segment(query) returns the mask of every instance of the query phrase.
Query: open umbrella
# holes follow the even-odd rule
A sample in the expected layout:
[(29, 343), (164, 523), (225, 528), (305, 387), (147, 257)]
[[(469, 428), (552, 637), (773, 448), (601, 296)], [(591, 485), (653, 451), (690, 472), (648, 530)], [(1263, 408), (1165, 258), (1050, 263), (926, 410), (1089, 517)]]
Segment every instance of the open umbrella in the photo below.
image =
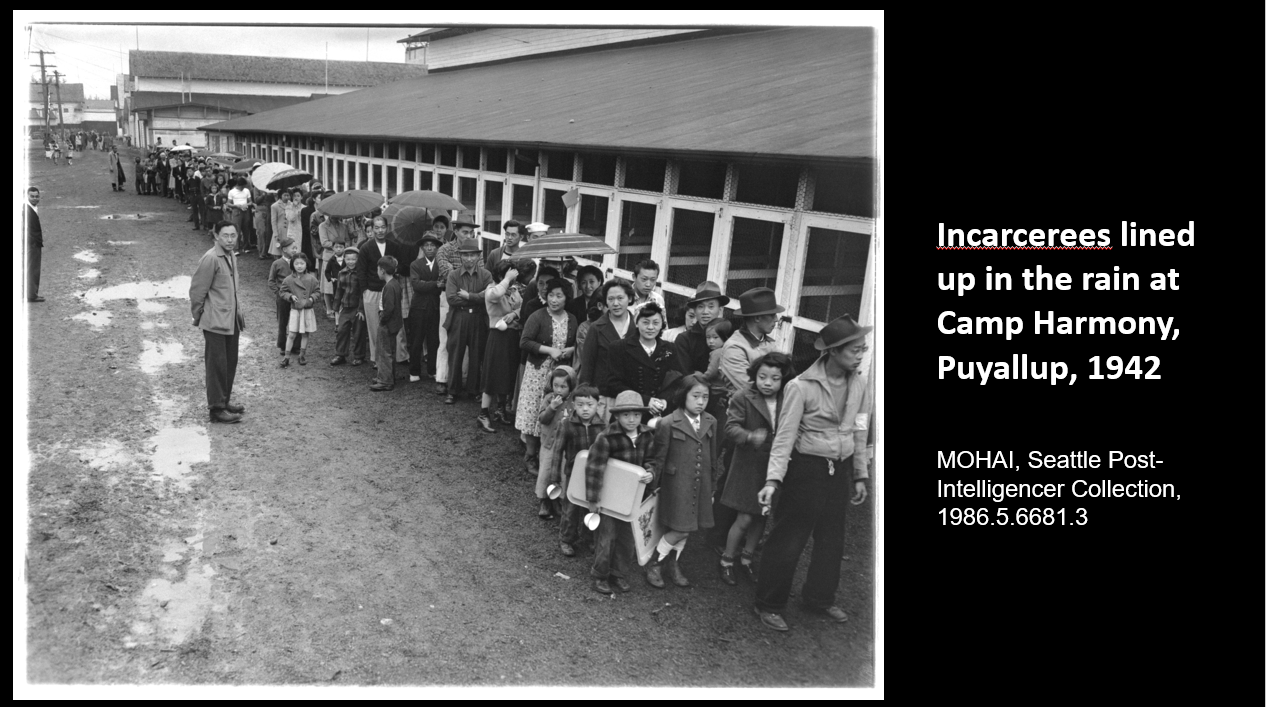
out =
[(556, 258), (616, 253), (617, 251), (600, 239), (589, 235), (578, 233), (557, 233), (538, 237), (516, 251), (514, 258)]
[(380, 193), (364, 190), (351, 190), (341, 192), (323, 200), (316, 206), (317, 210), (325, 214), (341, 218), (347, 218), (364, 215), (382, 207), (385, 200)]
[(439, 192), (427, 190), (412, 190), (397, 195), (391, 199), (389, 203), (435, 210), (462, 210), (467, 209), (461, 202), (450, 196)]
[(277, 174), (294, 169), (290, 164), (279, 162), (270, 162), (262, 165), (251, 172), (250, 179), (253, 185), (257, 188), (262, 190), (275, 189), (275, 187), (269, 187), (268, 182)]
[[(393, 204), (384, 209), (383, 215), (387, 220), (389, 230), (401, 242), (411, 245), (419, 241), (431, 226), (432, 219), (426, 209), (412, 206), (400, 206)], [(387, 211), (391, 211), (390, 216)]]
[(312, 175), (308, 172), (304, 170), (296, 168), (279, 172), (273, 175), (271, 179), (267, 182), (266, 188), (276, 190), (285, 189), (299, 186), (312, 180)]
[(185, 145), (181, 145), (170, 148), (169, 152), (182, 152), (186, 151), (193, 152), (193, 147)]
[(259, 160), (247, 158), (239, 161), (233, 164), (230, 168), (231, 171), (235, 173), (248, 173), (256, 165), (262, 165), (263, 163)]

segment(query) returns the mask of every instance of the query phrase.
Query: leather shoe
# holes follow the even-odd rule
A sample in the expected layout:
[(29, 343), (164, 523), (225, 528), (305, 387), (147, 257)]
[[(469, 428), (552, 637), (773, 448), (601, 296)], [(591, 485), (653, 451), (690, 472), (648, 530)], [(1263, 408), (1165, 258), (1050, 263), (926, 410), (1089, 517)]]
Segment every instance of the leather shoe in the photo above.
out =
[(228, 403), (226, 402), (224, 406), (225, 410), (231, 413), (238, 414), (242, 414), (245, 410), (245, 406), (240, 404)]
[(648, 584), (655, 588), (660, 589), (664, 588), (665, 584), (661, 575), (660, 564), (657, 560), (653, 560), (646, 565), (645, 577)]
[(477, 423), (484, 432), (491, 433), (495, 433), (496, 429), (492, 425), (490, 419), (485, 415), (481, 414), (477, 416)]
[(390, 391), (394, 390), (394, 386), (385, 385), (381, 383), (376, 382), (370, 385), (370, 390), (375, 392), (379, 392)]
[(439, 395), (443, 395), (447, 393), (447, 387), (445, 383), (437, 383), (435, 387), (435, 394)]
[(743, 563), (739, 562), (739, 573), (747, 579), (753, 584), (758, 584), (758, 576), (753, 564), (751, 563)]
[(675, 553), (666, 558), (665, 569), (668, 576), (675, 585), (679, 587), (690, 587), (691, 585), (689, 581), (680, 570)]
[(621, 593), (627, 593), (632, 590), (630, 584), (622, 577), (611, 577), (609, 580), (609, 584), (614, 586), (613, 587)]
[(824, 615), (836, 623), (844, 623), (848, 621), (848, 617), (845, 611), (835, 605), (824, 608), (805, 607), (811, 612)]
[(42, 302), (46, 301), (44, 297), (38, 295), (34, 297), (28, 298), (28, 302), (39, 303), (37, 302)]
[(336, 366), (343, 365), (347, 363), (347, 359), (343, 356), (335, 356), (329, 363), (330, 366)]
[(539, 504), (538, 517), (543, 520), (550, 520), (555, 517), (549, 499), (540, 499)]
[(613, 594), (614, 592), (606, 579), (595, 579), (593, 585), (594, 588), (597, 592), (608, 595)]
[(210, 416), (211, 422), (228, 423), (238, 423), (241, 419), (241, 415), (229, 412), (227, 410), (219, 409), (211, 410)]
[(786, 623), (780, 615), (776, 613), (762, 611), (758, 608), (753, 608), (763, 625), (773, 630), (781, 632), (787, 632), (789, 628)]
[(560, 544), (560, 550), (564, 556), (569, 557), (573, 557), (576, 555), (576, 551), (572, 545), (564, 542)]
[(443, 402), (447, 405), (455, 404), (456, 400), (455, 396), (451, 394), (447, 394)]
[(721, 564), (719, 566), (721, 580), (726, 584), (730, 586), (737, 586), (737, 580), (735, 576), (735, 569), (733, 564), (729, 565)]

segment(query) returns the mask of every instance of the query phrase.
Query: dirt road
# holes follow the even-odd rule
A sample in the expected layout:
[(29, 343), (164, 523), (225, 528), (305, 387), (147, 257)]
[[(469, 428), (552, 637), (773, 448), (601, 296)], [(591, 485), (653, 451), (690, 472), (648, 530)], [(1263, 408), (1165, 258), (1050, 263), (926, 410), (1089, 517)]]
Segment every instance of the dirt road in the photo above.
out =
[(71, 167), (53, 165), (35, 150), (32, 181), (44, 191), (40, 211), (45, 234), (41, 304), (29, 305), (30, 407), (29, 542), (27, 546), (28, 680), (37, 683), (100, 683), (805, 686), (870, 686), (873, 682), (872, 503), (850, 508), (840, 602), (852, 618), (844, 626), (789, 608), (790, 634), (770, 633), (751, 614), (752, 585), (724, 586), (716, 575), (716, 557), (696, 537), (682, 563), (695, 588), (655, 590), (638, 579), (631, 593), (610, 598), (593, 592), (587, 576), (591, 553), (565, 559), (557, 550), (557, 527), (536, 519), (532, 480), (523, 474), (518, 435), (504, 428), (492, 436), (476, 429), (474, 402), (445, 407), (427, 384), (402, 384), (392, 393), (370, 393), (370, 367), (331, 367), (333, 328), (322, 318), (306, 366), (278, 369), (273, 304), (265, 283), (268, 261), (240, 257), (246, 322), (234, 398), (248, 407), (241, 425), (210, 425), (206, 415), (201, 333), (189, 321), (188, 279), (211, 238), (191, 228), (185, 208), (173, 200), (111, 191), (104, 153), (87, 152)]

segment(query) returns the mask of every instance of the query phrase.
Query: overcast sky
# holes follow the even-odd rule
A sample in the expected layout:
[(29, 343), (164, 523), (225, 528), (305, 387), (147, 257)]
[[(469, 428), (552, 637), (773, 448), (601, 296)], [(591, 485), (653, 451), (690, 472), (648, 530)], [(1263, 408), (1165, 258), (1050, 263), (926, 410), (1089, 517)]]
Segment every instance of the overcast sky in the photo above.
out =
[[(55, 52), (45, 60), (67, 76), (68, 83), (84, 83), (87, 97), (107, 98), (116, 74), (127, 73), (127, 50), (136, 49), (176, 51), (324, 59), (327, 41), (330, 60), (404, 62), (404, 47), (396, 42), (423, 28), (462, 23), (533, 24), (713, 25), (723, 24), (785, 25), (789, 24), (872, 25), (883, 23), (881, 13), (746, 11), (705, 12), (695, 11), (671, 12), (594, 11), (582, 12), (504, 11), (483, 14), (469, 11), (255, 11), (231, 12), (221, 7), (213, 10), (109, 10), (15, 10), (14, 43), (17, 83), (39, 77), (39, 69), (26, 66), (39, 63), (39, 48)], [(175, 26), (153, 24), (164, 21), (199, 23), (223, 22), (229, 16), (246, 23), (278, 23), (292, 26), (256, 27), (206, 24)], [(293, 26), (316, 21), (354, 25), (342, 27)], [(18, 88), (14, 94), (25, 102), (25, 90)], [(84, 24), (56, 24), (71, 18)], [(380, 26), (364, 27), (368, 20)], [(98, 24), (130, 22), (147, 24)]]

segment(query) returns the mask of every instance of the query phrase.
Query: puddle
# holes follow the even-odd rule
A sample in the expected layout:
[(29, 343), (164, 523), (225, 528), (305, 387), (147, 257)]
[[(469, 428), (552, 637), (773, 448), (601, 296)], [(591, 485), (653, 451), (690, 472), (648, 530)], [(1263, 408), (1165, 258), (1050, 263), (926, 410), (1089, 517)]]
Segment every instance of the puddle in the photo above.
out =
[(140, 358), (140, 369), (147, 374), (156, 374), (161, 367), (165, 365), (184, 361), (183, 344), (173, 341), (158, 343), (143, 340)]
[(90, 250), (84, 250), (71, 256), (75, 259), (88, 263), (95, 263), (99, 261), (99, 256)]
[(100, 271), (94, 268), (95, 269), (88, 269), (80, 270), (78, 274), (78, 278), (87, 280), (98, 279), (101, 275)]
[(137, 304), (139, 311), (149, 313), (154, 313), (166, 311), (168, 308), (167, 306), (158, 302), (147, 300), (139, 300)]
[(161, 547), (163, 554), (163, 562), (177, 562), (183, 559), (185, 553), (188, 549), (188, 545), (184, 542), (180, 541), (169, 541)]
[(182, 491), (191, 491), (192, 464), (210, 462), (210, 443), (204, 427), (170, 427), (160, 431), (148, 441), (156, 447), (151, 457), (154, 477), (158, 480), (165, 477), (173, 480)]
[(211, 564), (204, 564), (196, 570), (191, 567), (183, 581), (175, 582), (160, 578), (151, 580), (139, 597), (139, 610), (145, 617), (132, 623), (131, 634), (124, 642), (127, 647), (153, 642), (174, 645), (182, 644), (194, 635), (200, 628), (213, 607), (211, 599), (211, 580), (217, 574)]
[(134, 461), (133, 456), (124, 445), (116, 440), (107, 440), (94, 447), (82, 448), (77, 451), (80, 460), (88, 463), (89, 467), (95, 470), (112, 470), (131, 465)]
[(91, 289), (83, 293), (84, 298), (91, 307), (99, 307), (106, 301), (121, 299), (142, 300), (167, 298), (187, 300), (191, 279), (188, 275), (174, 277), (169, 280), (160, 282), (143, 281)]
[(136, 243), (135, 241), (107, 241), (107, 244), (113, 246), (132, 245)]
[(109, 325), (112, 317), (112, 313), (102, 310), (100, 311), (83, 312), (72, 317), (70, 319), (84, 321), (91, 325), (95, 329), (100, 329)]
[(138, 213), (134, 214), (110, 214), (99, 217), (102, 220), (146, 220), (151, 219), (159, 214), (154, 213)]

